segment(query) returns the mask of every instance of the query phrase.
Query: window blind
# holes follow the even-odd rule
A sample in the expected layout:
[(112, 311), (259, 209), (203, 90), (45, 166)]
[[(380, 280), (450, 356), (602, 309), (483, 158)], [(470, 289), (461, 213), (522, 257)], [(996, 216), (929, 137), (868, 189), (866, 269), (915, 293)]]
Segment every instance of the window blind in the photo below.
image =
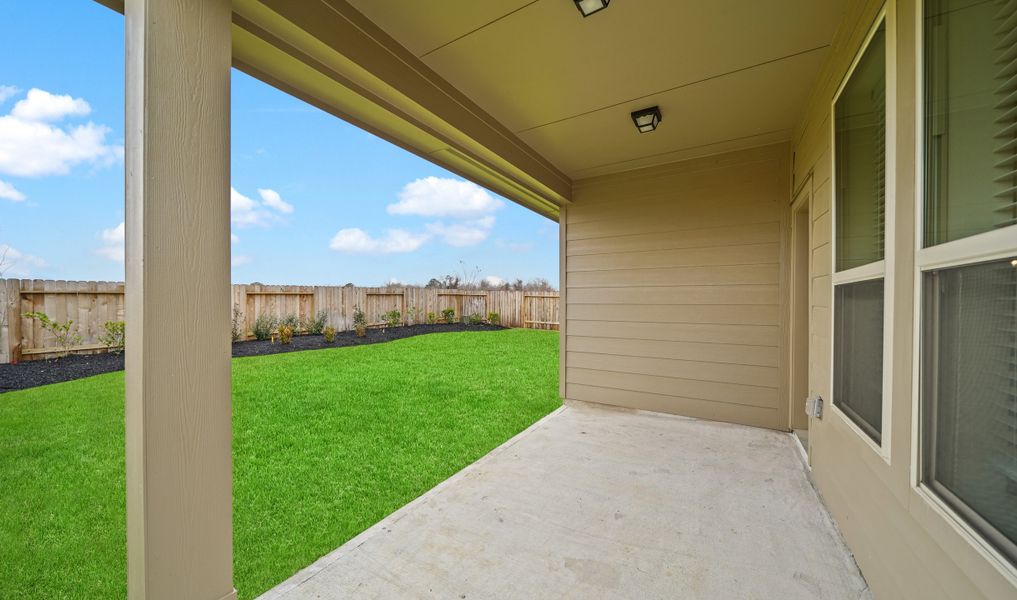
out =
[(998, 202), (996, 212), (1000, 215), (996, 227), (1004, 227), (1017, 223), (1017, 0), (997, 0), (998, 11), (994, 17), (997, 24), (994, 35), (997, 41), (994, 48), (997, 54), (995, 80), (998, 85), (995, 91), (997, 102), (994, 108), (997, 112), (995, 140), (998, 144), (994, 151), (999, 161), (994, 165), (1000, 174), (995, 181), (1001, 189), (994, 195)]

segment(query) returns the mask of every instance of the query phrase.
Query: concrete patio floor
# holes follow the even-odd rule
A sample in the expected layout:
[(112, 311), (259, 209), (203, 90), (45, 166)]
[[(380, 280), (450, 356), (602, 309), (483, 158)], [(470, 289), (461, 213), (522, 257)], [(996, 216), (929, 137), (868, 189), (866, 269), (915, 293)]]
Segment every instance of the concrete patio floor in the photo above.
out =
[(571, 405), (562, 408), (261, 597), (265, 600), (364, 598), (543, 598), (848, 599), (871, 598), (869, 590), (809, 479), (792, 434), (650, 413)]

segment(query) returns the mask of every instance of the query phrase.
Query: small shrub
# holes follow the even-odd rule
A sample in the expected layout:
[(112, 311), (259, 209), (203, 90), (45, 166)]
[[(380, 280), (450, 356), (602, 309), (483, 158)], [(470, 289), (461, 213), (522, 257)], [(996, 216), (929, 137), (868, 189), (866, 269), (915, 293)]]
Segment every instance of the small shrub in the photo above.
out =
[(98, 337), (98, 341), (106, 346), (107, 350), (119, 354), (123, 351), (125, 334), (125, 325), (124, 321), (106, 321), (103, 325), (103, 331)]
[(327, 313), (324, 311), (318, 311), (314, 317), (310, 317), (301, 320), (301, 330), (306, 333), (314, 335), (322, 334), (325, 328), (327, 317)]
[(287, 345), (291, 343), (293, 337), (294, 331), (291, 325), (284, 324), (280, 325), (278, 329), (279, 341), (281, 345)]
[(406, 318), (406, 325), (413, 325), (417, 323), (421, 322), (421, 318), (423, 313), (422, 309), (415, 306), (412, 306), (407, 309)]
[(437, 314), (433, 312), (428, 312), (426, 316), (426, 319), (427, 323), (432, 325), (436, 323), (437, 321)]
[(301, 325), (301, 321), (297, 315), (293, 314), (289, 314), (284, 317), (278, 321), (278, 327), (287, 326), (294, 332), (300, 331)]
[(495, 312), (489, 312), (487, 319), (488, 323), (492, 325), (500, 325), (500, 317), (499, 313)]
[(328, 326), (323, 329), (323, 333), (324, 341), (329, 344), (334, 343), (336, 336), (336, 332), (335, 328), (331, 326)]
[(241, 340), (244, 336), (244, 331), (243, 314), (237, 305), (233, 307), (231, 326), (231, 338), (233, 342)]
[(391, 311), (384, 313), (382, 317), (388, 327), (397, 327), (402, 324), (401, 313), (397, 310), (391, 310)]
[(362, 337), (366, 336), (367, 326), (367, 321), (365, 313), (361, 310), (359, 306), (354, 306), (353, 319), (354, 330), (357, 337)]
[(446, 308), (441, 311), (442, 319), (447, 323), (453, 323), (455, 320), (455, 308)]
[(257, 340), (268, 340), (273, 337), (273, 333), (277, 326), (277, 320), (273, 315), (262, 314), (264, 315), (259, 315), (255, 321), (252, 332)]
[(61, 356), (67, 356), (73, 346), (79, 344), (82, 340), (81, 335), (77, 333), (77, 328), (73, 324), (73, 320), (68, 320), (64, 322), (55, 321), (43, 312), (27, 312), (22, 314), (22, 317), (38, 320), (43, 329), (53, 334), (62, 351)]
[(475, 325), (483, 323), (483, 316), (479, 313), (472, 313), (466, 317), (466, 322), (471, 325)]

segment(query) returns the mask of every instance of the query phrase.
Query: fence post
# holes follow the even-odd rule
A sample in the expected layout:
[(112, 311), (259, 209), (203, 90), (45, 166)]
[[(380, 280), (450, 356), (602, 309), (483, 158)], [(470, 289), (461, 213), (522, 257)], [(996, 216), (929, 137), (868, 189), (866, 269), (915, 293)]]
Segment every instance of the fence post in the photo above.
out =
[(14, 363), (20, 361), (21, 339), (21, 318), (19, 313), (21, 302), (21, 290), (20, 281), (16, 279), (9, 279), (4, 282), (4, 303), (2, 307), (6, 312), (7, 345), (5, 349), (7, 361)]

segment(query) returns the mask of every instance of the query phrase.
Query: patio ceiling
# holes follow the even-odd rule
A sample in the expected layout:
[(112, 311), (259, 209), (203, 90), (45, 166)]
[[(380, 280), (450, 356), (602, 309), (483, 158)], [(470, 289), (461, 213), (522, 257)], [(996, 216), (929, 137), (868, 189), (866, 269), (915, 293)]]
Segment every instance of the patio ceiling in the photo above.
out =
[[(742, 0), (619, 0), (589, 18), (583, 18), (570, 0), (432, 0), (424, 3), (399, 0), (349, 0), (350, 4), (572, 179), (580, 178), (789, 140), (809, 89), (825, 58), (848, 0), (780, 0), (772, 2), (746, 2)], [(629, 118), (631, 110), (659, 104), (664, 122), (653, 135), (638, 135)]]
[[(583, 19), (571, 0), (307, 0), (233, 0), (233, 65), (264, 81), (555, 220), (560, 206), (570, 203), (573, 180), (790, 140), (811, 86), (829, 52), (829, 46), (851, 0), (774, 0), (768, 3), (739, 0), (616, 0), (605, 10)], [(629, 117), (630, 111), (659, 104), (664, 120), (656, 132), (639, 135)], [(124, 0), (97, 0), (122, 12)]]

